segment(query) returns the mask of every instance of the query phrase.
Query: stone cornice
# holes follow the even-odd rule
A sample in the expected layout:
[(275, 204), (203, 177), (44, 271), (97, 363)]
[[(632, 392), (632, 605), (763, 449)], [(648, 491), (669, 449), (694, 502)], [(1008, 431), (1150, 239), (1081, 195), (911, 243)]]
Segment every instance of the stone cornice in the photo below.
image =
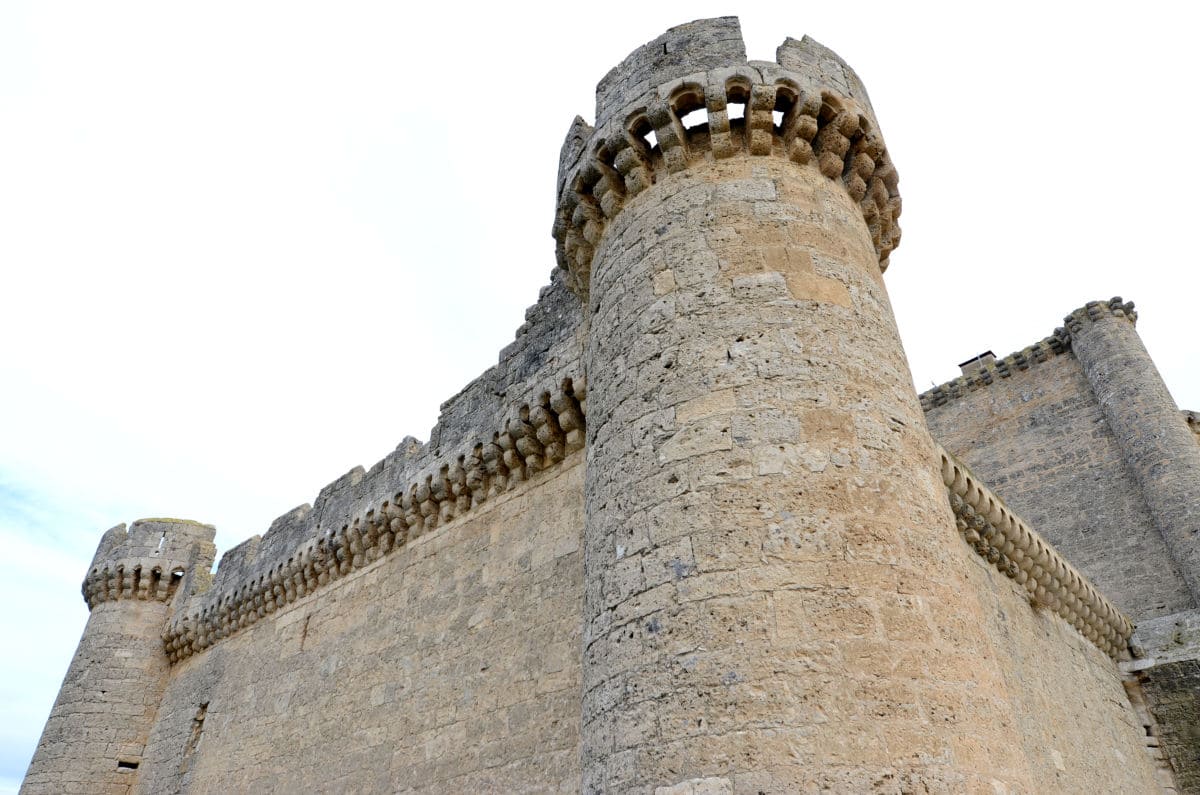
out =
[(1093, 301), (1067, 315), (1064, 319), (1064, 324), (1068, 333), (1073, 335), (1081, 332), (1088, 326), (1104, 318), (1115, 317), (1128, 320), (1131, 324), (1136, 324), (1137, 314), (1133, 302), (1123, 302), (1119, 296), (1105, 301)]
[(516, 407), (504, 425), (475, 445), (472, 453), (432, 466), (433, 472), (410, 482), (406, 488), (382, 496), (380, 501), (337, 529), (308, 540), (289, 557), (254, 579), (202, 595), (203, 606), (173, 620), (163, 634), (164, 650), (174, 664), (251, 625), (271, 613), (403, 547), (408, 542), (468, 513), (488, 500), (516, 488), (542, 470), (551, 469), (585, 444), (586, 387), (582, 379), (566, 379), (555, 392), (545, 392), (540, 403)]
[(942, 481), (947, 489), (960, 533), (973, 550), (1007, 576), (1023, 586), (1033, 604), (1051, 610), (1073, 626), (1086, 638), (1112, 658), (1123, 659), (1128, 656), (1128, 642), (1134, 630), (1132, 622), (1110, 602), (1052, 546), (1008, 509), (1000, 498), (975, 478), (966, 467), (939, 446)]
[(1119, 296), (1106, 301), (1091, 302), (1067, 315), (1064, 321), (1064, 327), (1057, 328), (1052, 335), (1028, 347), (982, 367), (969, 375), (965, 375), (939, 385), (919, 395), (922, 408), (927, 412), (992, 384), (999, 378), (1006, 378), (1070, 350), (1072, 334), (1079, 333), (1088, 325), (1108, 316), (1123, 318), (1136, 324), (1137, 315), (1132, 302), (1123, 302)]
[[(812, 87), (813, 79), (771, 63), (754, 62), (687, 75), (649, 90), (597, 130), (577, 119), (565, 143), (554, 230), (558, 263), (572, 275), (576, 291), (586, 295), (592, 257), (606, 227), (628, 201), (667, 174), (682, 171), (698, 163), (744, 156), (771, 156), (789, 159), (799, 166), (817, 169), (829, 179), (840, 181), (864, 214), (882, 269), (901, 238), (897, 220), (901, 211), (897, 174), (868, 108), (832, 89)], [(683, 119), (696, 110), (702, 113), (703, 121), (686, 129)], [(744, 119), (730, 119), (729, 107), (744, 105)], [(652, 132), (657, 143), (652, 147), (646, 137)]]
[(82, 594), (90, 610), (102, 603), (121, 599), (169, 602), (184, 579), (186, 568), (184, 564), (176, 564), (156, 558), (129, 558), (112, 561), (90, 570), (82, 585)]
[(204, 587), (209, 578), (209, 571), (215, 551), (212, 541), (216, 530), (212, 526), (188, 520), (163, 518), (148, 518), (135, 521), (128, 529), (124, 524), (113, 527), (104, 534), (81, 587), (83, 597), (91, 610), (101, 603), (125, 600), (169, 602), (182, 587), (188, 595)]

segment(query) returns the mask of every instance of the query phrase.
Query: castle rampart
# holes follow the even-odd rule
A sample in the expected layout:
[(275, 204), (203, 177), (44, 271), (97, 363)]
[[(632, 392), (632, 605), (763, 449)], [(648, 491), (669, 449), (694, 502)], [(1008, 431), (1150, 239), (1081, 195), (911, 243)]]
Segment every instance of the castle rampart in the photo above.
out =
[(1195, 482), (1189, 474), (1192, 458), (1200, 451), (1189, 412), (1177, 409), (1137, 336), (1133, 304), (1117, 298), (1077, 308), (1050, 338), (921, 395), (933, 433), (982, 477), (1001, 487), (1011, 506), (1045, 530), (1051, 542), (1139, 624), (1130, 642), (1135, 658), (1121, 665), (1131, 675), (1126, 684), (1144, 712), (1148, 735), (1183, 792), (1195, 790), (1200, 779), (1200, 748), (1196, 744), (1200, 672), (1199, 610), (1189, 583), (1194, 545), (1179, 530), (1195, 507)]
[(969, 468), (971, 451), (936, 444), (924, 417), (1073, 356), (1068, 331), (925, 398), (915, 395), (882, 276), (900, 239), (898, 178), (861, 81), (836, 55), (810, 39), (784, 41), (774, 62), (748, 61), (734, 17), (680, 25), (635, 51), (599, 83), (595, 126), (576, 118), (561, 150), (554, 235), (559, 266), (498, 363), (446, 403), (427, 444), (408, 439), (370, 469), (355, 468), (224, 556), (210, 582), (211, 527), (150, 520), (107, 533), (83, 587), (93, 614), (23, 789), (116, 792), (339, 791), (737, 793), (826, 791), (941, 792), (1150, 791), (1158, 785), (1144, 721), (1128, 700), (1117, 661), (1128, 667), (1133, 622), (1026, 518), (1003, 484)]
[[(1002, 490), (1007, 500), (1092, 578), (1121, 608), (1138, 620), (1167, 615), (1198, 606), (1188, 580), (1188, 545), (1170, 541), (1150, 504), (1165, 501), (1165, 485), (1174, 484), (1172, 506), (1163, 509), (1186, 515), (1189, 510), (1186, 462), (1200, 453), (1193, 434), (1156, 374), (1158, 387), (1141, 404), (1130, 395), (1114, 396), (1107, 391), (1114, 375), (1140, 383), (1138, 374), (1154, 370), (1136, 334), (1134, 304), (1115, 298), (1105, 302), (1093, 302), (1071, 313), (1049, 338), (921, 394), (921, 402), (935, 437), (990, 483)], [(1120, 320), (1118, 345), (1099, 351), (1090, 331), (1100, 321), (1107, 328), (1110, 319)], [(1137, 440), (1145, 434), (1173, 439), (1171, 452)], [(1136, 468), (1153, 465), (1163, 483), (1149, 481)]]

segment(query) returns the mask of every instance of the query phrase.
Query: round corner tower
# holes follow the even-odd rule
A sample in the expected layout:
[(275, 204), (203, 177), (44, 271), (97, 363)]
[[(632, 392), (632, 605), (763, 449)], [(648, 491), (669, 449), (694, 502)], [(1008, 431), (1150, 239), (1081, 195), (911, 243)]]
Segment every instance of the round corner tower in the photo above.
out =
[[(588, 402), (582, 734), (583, 792), (726, 792), (863, 791), (890, 775), (941, 791), (964, 791), (1022, 778), (1009, 748), (1019, 747), (989, 680), (973, 681), (971, 657), (988, 654), (977, 601), (964, 594), (957, 535), (881, 275), (899, 239), (897, 178), (862, 83), (836, 55), (809, 39), (784, 41), (774, 62), (747, 61), (736, 17), (683, 24), (636, 50), (599, 83), (594, 128), (576, 118), (561, 152), (555, 231), (559, 260), (586, 306)], [(930, 723), (922, 704), (975, 702), (979, 726)]]
[(81, 590), (91, 613), (23, 783), (21, 793), (126, 793), (135, 781), (142, 753), (163, 693), (169, 667), (161, 636), (177, 601), (194, 591), (208, 575), (215, 555), (213, 526), (178, 519), (145, 519), (112, 528), (103, 535)]

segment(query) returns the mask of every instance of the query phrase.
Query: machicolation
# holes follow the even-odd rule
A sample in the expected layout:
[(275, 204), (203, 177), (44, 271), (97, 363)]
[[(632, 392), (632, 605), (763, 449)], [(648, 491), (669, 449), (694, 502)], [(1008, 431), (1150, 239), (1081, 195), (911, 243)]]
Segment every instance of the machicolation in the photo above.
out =
[(898, 176), (862, 82), (836, 54), (810, 39), (785, 39), (774, 62), (748, 61), (736, 18), (682, 24), (634, 51), (598, 84), (594, 126), (576, 117), (560, 151), (553, 236), (558, 266), (500, 361), (447, 402), (427, 444), (408, 438), (371, 469), (355, 468), (224, 556), (214, 573), (213, 527), (176, 519), (146, 519), (105, 532), (82, 587), (91, 615), (22, 787), (22, 793), (321, 791), (734, 793), (847, 792), (1200, 792), (1200, 443), (1200, 419), (1175, 405), (1137, 334), (1134, 305), (1119, 298), (1085, 304), (1047, 338), (1009, 356), (982, 355), (964, 364), (964, 376), (916, 395), (882, 277), (900, 240)]

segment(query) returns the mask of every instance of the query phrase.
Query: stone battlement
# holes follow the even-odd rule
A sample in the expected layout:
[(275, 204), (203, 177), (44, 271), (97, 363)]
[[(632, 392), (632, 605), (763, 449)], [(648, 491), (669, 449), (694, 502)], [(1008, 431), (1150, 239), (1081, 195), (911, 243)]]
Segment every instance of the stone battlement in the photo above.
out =
[(205, 589), (210, 577), (209, 571), (215, 555), (214, 526), (186, 520), (158, 518), (136, 520), (128, 529), (122, 524), (112, 528), (104, 534), (82, 586), (82, 594), (90, 609), (103, 602), (127, 599), (170, 601), (181, 588), (184, 594)]
[(1015, 372), (1027, 370), (1032, 366), (1046, 362), (1070, 349), (1072, 334), (1080, 332), (1083, 323), (1090, 323), (1103, 316), (1110, 315), (1126, 318), (1132, 323), (1136, 323), (1137, 316), (1133, 302), (1123, 302), (1119, 296), (1106, 301), (1093, 301), (1067, 315), (1064, 321), (1064, 327), (1057, 328), (1050, 336), (1028, 347), (988, 364), (981, 364), (977, 370), (934, 387), (919, 395), (922, 408), (928, 411), (990, 385), (998, 378), (1008, 378)]
[[(698, 793), (1146, 791), (1155, 774), (1145, 754), (1148, 730), (1126, 696), (1115, 660), (1127, 658), (1133, 623), (1085, 576), (1109, 584), (1046, 540), (1061, 521), (1027, 512), (1006, 473), (975, 466), (972, 444), (939, 446), (929, 431), (942, 405), (1056, 357), (1096, 388), (1095, 405), (1061, 400), (1048, 414), (1103, 432), (1101, 410), (1135, 456), (1101, 461), (1088, 487), (1100, 493), (1128, 469), (1145, 482), (1146, 501), (1066, 507), (1104, 532), (1148, 529), (1139, 513), (1157, 516), (1185, 576), (1191, 576), (1186, 500), (1200, 467), (1161, 472), (1160, 462), (1200, 456), (1170, 400), (1137, 391), (1151, 369), (1132, 328), (1133, 307), (1118, 300), (1084, 306), (1051, 338), (917, 398), (882, 275), (900, 238), (898, 178), (862, 82), (838, 56), (810, 39), (786, 39), (772, 62), (748, 60), (736, 18), (682, 24), (636, 49), (599, 82), (595, 126), (576, 118), (560, 151), (554, 234), (558, 267), (495, 364), (445, 403), (426, 443), (408, 437), (371, 468), (356, 467), (225, 555), (211, 576), (213, 528), (175, 520), (144, 520), (106, 532), (82, 589), (93, 611), (21, 791), (28, 793), (249, 791)], [(966, 398), (939, 413), (969, 431), (982, 415)], [(1007, 434), (1016, 423), (994, 410), (986, 423)], [(1003, 449), (1006, 463), (1029, 451)]]
[[(219, 585), (200, 597), (170, 623), (162, 638), (169, 661), (176, 663), (247, 627), (283, 607), (399, 549), (409, 542), (528, 482), (584, 447), (585, 385), (566, 379), (555, 392), (543, 391), (539, 404), (516, 406), (505, 423), (489, 435), (482, 432), (469, 452), (425, 467), (402, 488), (373, 494), (361, 508), (338, 528), (318, 529), (318, 535), (301, 540), (284, 561), (274, 557), (237, 568), (239, 576), (220, 576)], [(293, 524), (309, 527), (310, 508), (303, 506), (278, 520), (272, 529)], [(254, 559), (259, 545), (252, 542), (239, 557), (248, 562)], [(353, 486), (361, 483), (361, 478), (351, 478)]]
[(322, 488), (313, 503), (301, 505), (276, 519), (264, 535), (255, 535), (224, 553), (209, 588), (199, 592), (177, 611), (162, 636), (173, 662), (182, 659), (276, 610), (277, 589), (284, 603), (378, 557), (466, 511), (483, 500), (513, 488), (582, 446), (586, 383), (580, 370), (580, 302), (566, 287), (563, 272), (556, 271), (534, 305), (529, 308), (513, 342), (500, 351), (499, 362), (445, 402), (427, 443), (407, 436), (393, 451), (369, 469), (356, 467)]
[(558, 205), (553, 229), (559, 266), (571, 272), (577, 289), (586, 295), (594, 251), (607, 225), (630, 200), (668, 173), (677, 173), (699, 162), (721, 161), (738, 155), (773, 156), (816, 168), (828, 179), (840, 181), (861, 210), (883, 271), (900, 239), (898, 177), (861, 84), (835, 55), (811, 39), (787, 39), (777, 52), (778, 63), (747, 61), (735, 18), (722, 18), (675, 28), (634, 53), (602, 81), (597, 92), (597, 126), (593, 128), (577, 117), (563, 144), (558, 181)]

